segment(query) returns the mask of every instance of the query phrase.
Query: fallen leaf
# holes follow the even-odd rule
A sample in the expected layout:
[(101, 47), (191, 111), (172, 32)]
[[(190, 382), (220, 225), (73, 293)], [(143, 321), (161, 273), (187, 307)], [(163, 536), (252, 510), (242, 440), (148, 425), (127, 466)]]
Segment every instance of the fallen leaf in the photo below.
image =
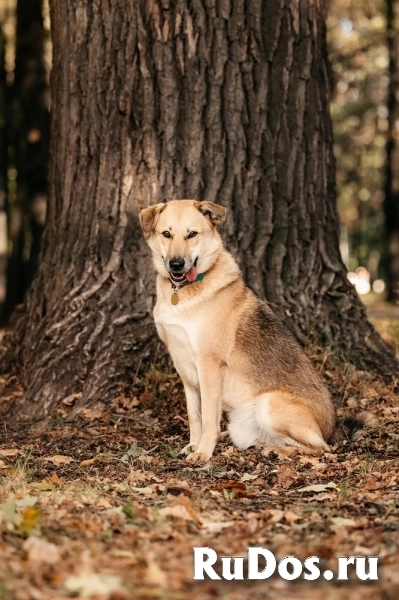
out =
[(21, 516), (21, 522), (18, 527), (25, 532), (29, 533), (32, 529), (36, 527), (39, 521), (40, 514), (40, 510), (38, 508), (28, 507), (23, 512)]
[(70, 464), (71, 462), (75, 462), (73, 458), (69, 456), (59, 455), (55, 455), (50, 457), (45, 457), (42, 459), (48, 462), (51, 462), (56, 465), (66, 464)]
[(316, 492), (316, 493), (328, 491), (330, 489), (336, 489), (337, 485), (332, 482), (330, 482), (326, 484), (316, 484), (297, 489), (296, 488), (295, 492)]
[(284, 464), (279, 467), (277, 475), (277, 481), (279, 485), (285, 489), (289, 488), (297, 479), (297, 472), (295, 468), (290, 464)]
[(62, 401), (63, 404), (69, 406), (71, 406), (76, 400), (81, 398), (82, 397), (82, 393), (80, 392), (78, 393), (74, 393), (69, 395), (65, 398)]
[(291, 511), (285, 511), (284, 514), (284, 518), (287, 523), (292, 524), (290, 523), (294, 523), (298, 520), (302, 518), (301, 517)]
[(140, 494), (149, 495), (153, 493), (154, 493), (154, 489), (148, 486), (146, 487), (141, 488), (137, 487), (132, 487), (131, 490), (136, 492)]
[(40, 482), (33, 482), (31, 485), (32, 487), (41, 491), (49, 491), (54, 489), (54, 485), (49, 481), (46, 479), (44, 479)]
[(236, 523), (233, 521), (227, 521), (223, 522), (219, 521), (211, 522), (213, 521), (202, 522), (202, 527), (206, 532), (211, 533), (218, 533), (221, 531), (234, 525)]
[(53, 472), (51, 476), (48, 481), (57, 486), (61, 485), (63, 482), (64, 481), (62, 477), (61, 479), (56, 472)]
[(329, 520), (336, 525), (346, 527), (356, 527), (356, 523), (353, 519), (340, 517), (333, 517)]
[(16, 503), (14, 495), (10, 495), (6, 500), (2, 506), (0, 512), (0, 522), (2, 521), (6, 523), (8, 527), (12, 529), (16, 526), (20, 524), (22, 519), (21, 515), (16, 512)]
[(159, 587), (165, 588), (167, 583), (167, 578), (166, 574), (154, 560), (149, 560), (147, 568), (145, 574), (145, 580), (148, 584)]
[(98, 574), (94, 573), (81, 573), (83, 574), (68, 577), (63, 584), (64, 589), (71, 594), (76, 594), (80, 597), (87, 598), (94, 595), (98, 595), (102, 598), (109, 598), (112, 593), (123, 590), (122, 580), (120, 576)]
[(244, 483), (244, 482), (248, 481), (252, 481), (257, 479), (260, 476), (258, 475), (251, 475), (247, 473), (243, 473), (245, 474), (240, 478), (240, 482)]
[(228, 481), (212, 488), (211, 489), (223, 492), (226, 499), (232, 499), (230, 496), (230, 490), (233, 494), (233, 497), (242, 498), (247, 497), (245, 498), (250, 498), (255, 495), (249, 493), (246, 485), (240, 481)]
[(15, 502), (16, 506), (24, 508), (31, 507), (33, 507), (37, 502), (38, 498), (34, 496), (30, 496), (29, 494), (21, 498), (16, 500)]
[(27, 555), (28, 561), (37, 563), (41, 563), (53, 565), (60, 561), (61, 555), (59, 548), (54, 544), (35, 536), (31, 536), (23, 543), (23, 548)]
[(80, 467), (89, 466), (95, 463), (96, 459), (94, 458), (90, 458), (92, 459), (87, 459), (82, 461), (79, 465)]
[(166, 507), (159, 509), (159, 514), (162, 516), (169, 516), (178, 518), (189, 521), (193, 521), (195, 520), (185, 506), (181, 505), (176, 505), (174, 506)]
[(11, 457), (16, 456), (22, 453), (22, 451), (16, 448), (10, 448), (6, 449), (0, 449), (0, 457)]
[(268, 513), (270, 518), (269, 519), (270, 522), (273, 523), (277, 523), (279, 522), (283, 519), (284, 515), (284, 511), (277, 509), (269, 509)]
[(304, 456), (300, 456), (299, 459), (300, 462), (305, 465), (310, 465), (316, 468), (317, 469), (325, 469), (327, 465), (324, 463), (320, 463), (319, 459), (315, 458), (316, 457)]
[(107, 508), (112, 508), (112, 504), (105, 498), (100, 498), (97, 502), (96, 506), (99, 508), (104, 508), (109, 509)]

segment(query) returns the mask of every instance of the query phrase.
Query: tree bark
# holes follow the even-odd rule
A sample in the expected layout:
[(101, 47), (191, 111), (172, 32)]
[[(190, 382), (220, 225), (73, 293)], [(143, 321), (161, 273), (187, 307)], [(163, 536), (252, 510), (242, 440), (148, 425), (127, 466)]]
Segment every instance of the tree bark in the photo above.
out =
[(49, 215), (39, 270), (20, 321), (14, 324), (14, 347), (22, 348), (17, 360), (23, 365), (26, 390), (22, 416), (45, 417), (70, 394), (80, 394), (79, 405), (108, 400), (130, 390), (139, 367), (153, 360), (158, 342), (153, 328), (154, 271), (137, 222), (138, 209), (169, 198), (213, 199), (229, 209), (224, 235), (228, 248), (237, 256), (249, 285), (267, 301), (303, 343), (311, 333), (322, 343), (333, 345), (352, 362), (391, 376), (398, 367), (392, 350), (380, 339), (366, 320), (364, 309), (346, 275), (339, 252), (332, 141), (323, 3), (312, 1), (293, 3), (289, 0), (217, 0), (92, 1), (50, 1), (54, 48), (52, 83), (53, 104)]
[(389, 70), (388, 113), (388, 129), (386, 151), (386, 177), (384, 207), (386, 228), (386, 258), (385, 262), (387, 285), (387, 300), (395, 304), (399, 304), (399, 0), (387, 0), (387, 40), (389, 56)]

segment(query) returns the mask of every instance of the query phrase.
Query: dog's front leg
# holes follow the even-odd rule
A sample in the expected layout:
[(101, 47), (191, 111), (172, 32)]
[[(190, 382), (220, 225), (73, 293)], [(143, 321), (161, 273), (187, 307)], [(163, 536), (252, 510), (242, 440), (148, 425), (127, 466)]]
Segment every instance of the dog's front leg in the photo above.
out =
[(201, 411), (202, 433), (200, 441), (196, 451), (187, 456), (187, 460), (193, 462), (207, 462), (211, 457), (220, 434), (220, 426), (222, 407), (222, 369), (220, 364), (216, 359), (211, 357), (207, 358), (203, 357), (199, 359), (197, 366), (200, 386), (201, 400)]
[(197, 449), (199, 445), (202, 433), (201, 416), (201, 402), (199, 389), (183, 381), (186, 399), (188, 419), (190, 432), (190, 441), (188, 445), (183, 448), (180, 454), (186, 454)]

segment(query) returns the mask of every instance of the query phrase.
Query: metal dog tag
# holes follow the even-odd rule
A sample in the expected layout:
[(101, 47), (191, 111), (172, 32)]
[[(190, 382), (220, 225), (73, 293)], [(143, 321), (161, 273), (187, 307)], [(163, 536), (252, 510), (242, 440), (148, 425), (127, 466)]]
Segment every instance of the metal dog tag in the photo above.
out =
[(171, 297), (171, 301), (172, 305), (177, 305), (179, 302), (178, 292), (179, 291), (175, 290), (172, 295)]

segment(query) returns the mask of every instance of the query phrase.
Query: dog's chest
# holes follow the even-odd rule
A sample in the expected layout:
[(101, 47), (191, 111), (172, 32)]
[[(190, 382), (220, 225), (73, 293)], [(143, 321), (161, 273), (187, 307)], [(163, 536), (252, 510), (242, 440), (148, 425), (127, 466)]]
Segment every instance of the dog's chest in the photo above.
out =
[(174, 308), (171, 310), (163, 306), (162, 308), (156, 307), (154, 314), (154, 318), (158, 333), (161, 338), (166, 344), (170, 351), (175, 348), (195, 354), (198, 349), (199, 338), (200, 336), (201, 324), (199, 320), (194, 318), (190, 318), (185, 315), (179, 314)]

